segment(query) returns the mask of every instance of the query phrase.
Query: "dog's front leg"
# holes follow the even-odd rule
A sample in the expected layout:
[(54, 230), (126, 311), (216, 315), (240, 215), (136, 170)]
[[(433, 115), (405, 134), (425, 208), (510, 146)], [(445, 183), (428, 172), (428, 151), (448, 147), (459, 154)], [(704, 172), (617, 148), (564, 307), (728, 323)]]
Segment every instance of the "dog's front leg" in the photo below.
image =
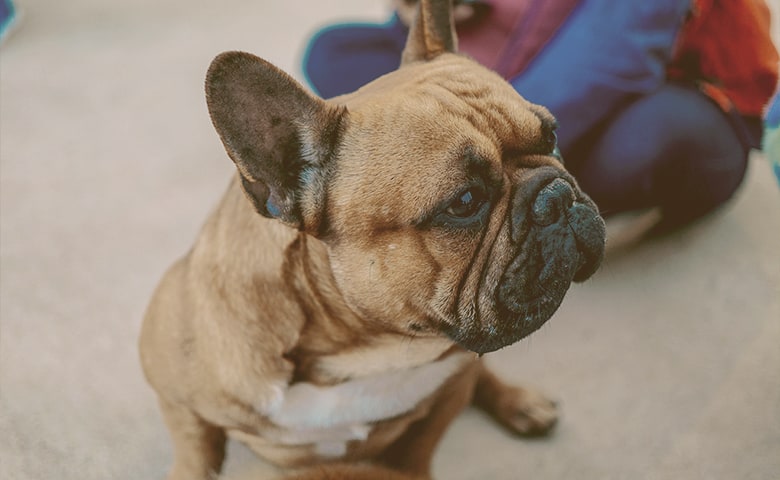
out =
[(175, 461), (167, 480), (210, 480), (216, 478), (220, 471), (225, 457), (226, 434), (223, 429), (205, 421), (185, 406), (175, 404), (160, 398), (161, 409), (173, 441)]
[(480, 362), (480, 371), (474, 395), (474, 405), (492, 416), (498, 423), (519, 435), (533, 436), (546, 434), (555, 426), (558, 416), (555, 403), (539, 393), (531, 389), (506, 384), (488, 369), (483, 362)]

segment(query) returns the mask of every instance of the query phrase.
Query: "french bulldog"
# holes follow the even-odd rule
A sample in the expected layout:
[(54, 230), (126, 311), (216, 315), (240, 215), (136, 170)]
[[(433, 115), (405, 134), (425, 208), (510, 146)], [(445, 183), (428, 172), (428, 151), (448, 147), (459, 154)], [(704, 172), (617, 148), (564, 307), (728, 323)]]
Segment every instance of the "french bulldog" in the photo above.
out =
[(450, 0), (423, 0), (398, 69), (351, 94), (323, 101), (278, 68), (246, 52), (221, 53), (207, 70), (206, 97), (213, 124), (237, 170), (221, 202), (207, 220), (192, 249), (166, 272), (148, 307), (140, 338), (141, 361), (148, 380), (155, 390), (175, 448), (170, 480), (206, 480), (221, 471), (228, 434), (240, 440), (292, 478), (429, 478), (432, 453), (449, 424), (468, 404), (475, 404), (514, 432), (532, 435), (547, 432), (557, 421), (555, 405), (534, 390), (507, 385), (483, 366), (481, 355), (517, 342), (542, 326), (559, 306), (572, 281), (583, 281), (596, 271), (604, 255), (605, 227), (596, 207), (567, 172), (556, 149), (555, 118), (543, 107), (527, 102), (499, 76), (458, 53)]

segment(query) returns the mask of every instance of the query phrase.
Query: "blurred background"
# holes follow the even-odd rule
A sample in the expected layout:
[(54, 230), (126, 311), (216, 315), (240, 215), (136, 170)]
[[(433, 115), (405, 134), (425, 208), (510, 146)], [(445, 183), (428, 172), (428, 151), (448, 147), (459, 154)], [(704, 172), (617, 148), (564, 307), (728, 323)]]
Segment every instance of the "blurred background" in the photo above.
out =
[[(203, 95), (203, 79), (210, 60), (223, 50), (246, 50), (263, 57), (301, 79), (300, 64), (305, 43), (317, 28), (335, 21), (385, 21), (391, 9), (384, 0), (186, 1), (29, 0), (16, 2), (17, 19), (0, 47), (0, 479), (162, 479), (171, 463), (171, 447), (152, 392), (142, 377), (135, 345), (144, 308), (163, 271), (189, 248), (206, 216), (218, 200), (234, 170), (210, 124)], [(563, 416), (553, 436), (532, 440), (515, 439), (477, 411), (469, 410), (453, 424), (435, 458), (434, 477), (444, 479), (778, 479), (780, 462), (780, 191), (764, 154), (753, 151), (746, 181), (728, 207), (687, 228), (652, 239), (643, 238), (644, 216), (627, 216), (610, 221), (608, 257), (600, 272), (588, 283), (574, 286), (556, 317), (530, 339), (486, 357), (506, 380), (536, 386), (560, 402)], [(268, 478), (272, 471), (239, 445), (231, 444), (224, 479)], [(780, 38), (777, 16), (772, 31)], [(778, 16), (779, 4), (769, 2)]]

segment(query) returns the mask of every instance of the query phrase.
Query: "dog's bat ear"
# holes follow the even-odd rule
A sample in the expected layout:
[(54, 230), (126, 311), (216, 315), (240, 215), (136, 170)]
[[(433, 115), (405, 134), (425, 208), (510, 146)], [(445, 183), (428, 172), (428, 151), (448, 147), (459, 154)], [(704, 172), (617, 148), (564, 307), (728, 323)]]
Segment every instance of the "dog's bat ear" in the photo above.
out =
[(296, 228), (309, 231), (318, 231), (324, 195), (324, 177), (328, 172), (330, 161), (337, 147), (346, 118), (346, 108), (332, 106), (308, 92), (290, 76), (264, 60), (245, 52), (226, 52), (216, 57), (210, 65), (206, 78), (206, 94), (208, 109), (213, 123), (230, 157), (236, 165), (244, 189), (257, 211), (264, 216), (276, 218)]
[(430, 60), (444, 53), (454, 53), (457, 49), (457, 40), (454, 23), (452, 0), (419, 0), (417, 10), (417, 14), (408, 36), (406, 45), (402, 55), (401, 64)]

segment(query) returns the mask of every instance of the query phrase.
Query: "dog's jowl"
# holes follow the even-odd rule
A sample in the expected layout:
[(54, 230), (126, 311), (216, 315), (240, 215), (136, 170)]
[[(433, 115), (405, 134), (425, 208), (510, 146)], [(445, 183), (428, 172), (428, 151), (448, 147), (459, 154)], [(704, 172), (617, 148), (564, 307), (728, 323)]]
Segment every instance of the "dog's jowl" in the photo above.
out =
[(541, 434), (556, 423), (555, 405), (534, 391), (504, 384), (483, 366), (478, 355), (510, 345), (537, 330), (558, 308), (571, 282), (587, 279), (602, 262), (606, 229), (594, 205), (564, 168), (555, 148), (555, 120), (545, 108), (527, 102), (497, 75), (456, 52), (449, 0), (423, 1), (399, 69), (349, 95), (325, 101), (310, 94), (285, 73), (251, 54), (230, 51), (215, 58), (206, 76), (206, 96), (211, 119), (238, 172), (188, 254), (169, 268), (150, 303), (141, 335), (141, 357), (148, 380), (156, 390), (176, 450), (170, 479), (205, 480), (221, 469), (228, 434), (241, 439), (266, 460), (282, 467), (317, 467), (292, 473), (297, 478), (427, 478), (433, 451), (451, 420), (472, 401), (518, 434)]

